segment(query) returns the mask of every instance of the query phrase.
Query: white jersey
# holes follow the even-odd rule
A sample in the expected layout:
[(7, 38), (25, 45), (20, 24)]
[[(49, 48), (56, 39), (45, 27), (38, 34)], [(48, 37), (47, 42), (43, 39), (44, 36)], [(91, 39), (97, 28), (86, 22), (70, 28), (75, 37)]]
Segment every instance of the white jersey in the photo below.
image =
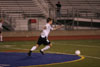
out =
[(53, 29), (50, 24), (47, 24), (45, 25), (46, 29), (43, 29), (42, 34), (41, 32), (41, 37), (48, 37), (48, 36), (50, 32), (50, 30), (54, 30)]
[(0, 28), (2, 28), (2, 23), (0, 23)]

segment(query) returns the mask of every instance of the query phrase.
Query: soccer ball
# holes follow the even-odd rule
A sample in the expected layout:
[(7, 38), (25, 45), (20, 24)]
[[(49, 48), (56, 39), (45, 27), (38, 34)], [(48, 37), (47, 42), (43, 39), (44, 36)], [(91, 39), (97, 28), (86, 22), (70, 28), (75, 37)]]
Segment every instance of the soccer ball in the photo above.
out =
[(76, 50), (75, 53), (76, 55), (80, 55), (81, 51), (80, 53), (80, 50)]

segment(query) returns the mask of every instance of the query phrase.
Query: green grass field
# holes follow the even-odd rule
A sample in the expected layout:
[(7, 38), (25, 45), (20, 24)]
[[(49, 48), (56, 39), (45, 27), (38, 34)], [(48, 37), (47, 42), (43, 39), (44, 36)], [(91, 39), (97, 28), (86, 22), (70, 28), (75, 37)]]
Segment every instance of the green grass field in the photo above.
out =
[[(52, 65), (48, 65), (34, 66), (24, 66), (27, 67), (100, 67), (100, 40), (54, 40), (56, 41), (51, 41), (53, 45), (54, 46), (50, 49), (44, 52), (49, 53), (61, 53), (70, 54), (74, 54), (75, 52), (75, 50), (79, 50), (81, 51), (81, 55), (85, 56), (85, 59), (80, 61), (69, 63), (56, 64)], [(12, 51), (15, 50), (22, 50), (19, 52), (25, 52), (27, 53), (30, 48), (34, 45), (35, 45), (36, 41), (20, 41), (18, 42), (3, 42), (1, 43), (0, 41), (0, 52), (2, 52), (12, 50)], [(40, 48), (33, 52), (39, 52), (40, 49), (44, 47), (42, 45)]]

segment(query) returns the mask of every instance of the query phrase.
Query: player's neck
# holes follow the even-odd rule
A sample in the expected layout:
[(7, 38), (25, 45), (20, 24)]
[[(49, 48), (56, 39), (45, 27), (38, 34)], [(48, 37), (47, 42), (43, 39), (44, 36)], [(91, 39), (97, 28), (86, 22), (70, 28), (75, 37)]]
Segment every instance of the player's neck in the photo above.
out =
[(46, 23), (50, 25), (52, 24), (48, 23)]

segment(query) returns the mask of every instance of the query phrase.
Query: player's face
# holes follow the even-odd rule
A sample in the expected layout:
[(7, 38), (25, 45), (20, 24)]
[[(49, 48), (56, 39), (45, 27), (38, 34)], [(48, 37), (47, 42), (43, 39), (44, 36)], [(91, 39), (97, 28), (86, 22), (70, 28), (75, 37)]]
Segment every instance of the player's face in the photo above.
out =
[(50, 23), (51, 24), (54, 22), (51, 20)]

